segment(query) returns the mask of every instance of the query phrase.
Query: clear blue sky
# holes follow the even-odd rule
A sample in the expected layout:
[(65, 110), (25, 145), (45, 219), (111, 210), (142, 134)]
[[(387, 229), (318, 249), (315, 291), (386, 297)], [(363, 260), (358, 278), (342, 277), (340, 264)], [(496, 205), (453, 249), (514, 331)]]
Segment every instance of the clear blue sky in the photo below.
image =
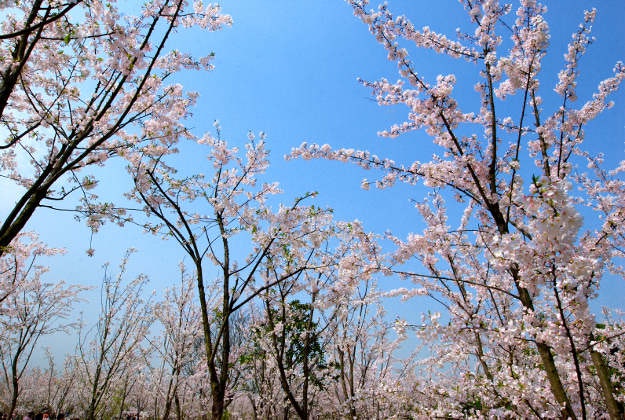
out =
[[(266, 180), (278, 180), (285, 191), (285, 201), (312, 189), (321, 192), (316, 204), (334, 207), (338, 219), (361, 219), (369, 230), (380, 232), (390, 229), (399, 234), (419, 230), (419, 217), (408, 200), (420, 198), (423, 189), (400, 187), (385, 191), (363, 191), (359, 189), (361, 177), (375, 178), (374, 173), (367, 173), (355, 167), (334, 162), (284, 161), (282, 156), (303, 141), (366, 149), (401, 160), (427, 160), (431, 154), (429, 140), (419, 132), (391, 141), (378, 138), (376, 132), (405, 119), (404, 108), (381, 108), (371, 99), (370, 92), (355, 81), (358, 77), (373, 80), (383, 76), (393, 80), (398, 78), (395, 65), (386, 61), (386, 53), (369, 33), (368, 28), (353, 16), (350, 6), (341, 0), (302, 1), (298, 0), (222, 0), (220, 4), (234, 19), (233, 27), (214, 33), (191, 32), (179, 35), (174, 42), (181, 49), (191, 49), (202, 55), (214, 50), (216, 69), (211, 73), (186, 73), (178, 78), (189, 89), (201, 94), (191, 125), (197, 134), (210, 130), (215, 119), (220, 121), (224, 137), (235, 144), (244, 144), (248, 130), (266, 132), (272, 155), (272, 165)], [(106, 260), (115, 266), (128, 246), (140, 249), (132, 269), (150, 274), (153, 287), (158, 289), (176, 280), (176, 265), (181, 255), (176, 246), (142, 234), (135, 228), (106, 227), (94, 239), (95, 256), (89, 259), (84, 252), (89, 246), (89, 231), (68, 215), (42, 211), (29, 227), (39, 231), (50, 245), (68, 248), (68, 255), (52, 261), (51, 279), (63, 278), (71, 282), (98, 284), (102, 271), (100, 267)], [(543, 77), (543, 84), (553, 86), (568, 40), (582, 18), (584, 8), (597, 7), (598, 15), (593, 29), (597, 40), (582, 63), (579, 97), (582, 102), (592, 93), (600, 80), (609, 76), (616, 61), (625, 59), (625, 0), (554, 0), (548, 2), (552, 50)], [(466, 26), (467, 20), (458, 1), (390, 0), (390, 9), (405, 12), (417, 27), (426, 25), (453, 35), (455, 27)], [(587, 138), (614, 161), (625, 158), (625, 89), (614, 98), (617, 105), (587, 129)], [(413, 56), (421, 73), (434, 75), (444, 72), (457, 72), (444, 60), (428, 54)], [(104, 170), (103, 181), (111, 191), (125, 191), (127, 179), (120, 175), (121, 167)], [(202, 172), (204, 159), (194, 156), (184, 156), (185, 166)], [(622, 306), (622, 282), (612, 298), (605, 297), (605, 303)]]

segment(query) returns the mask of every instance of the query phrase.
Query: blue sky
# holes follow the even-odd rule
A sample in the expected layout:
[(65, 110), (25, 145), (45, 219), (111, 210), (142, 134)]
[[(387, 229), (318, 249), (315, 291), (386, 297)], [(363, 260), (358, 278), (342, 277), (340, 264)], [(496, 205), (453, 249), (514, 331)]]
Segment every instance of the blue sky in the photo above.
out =
[[(381, 108), (372, 99), (369, 91), (357, 82), (357, 77), (372, 80), (382, 77), (397, 80), (395, 64), (387, 62), (385, 51), (368, 32), (368, 28), (352, 15), (351, 7), (342, 0), (303, 1), (299, 0), (221, 0), (223, 11), (232, 15), (234, 26), (216, 33), (190, 32), (179, 34), (174, 41), (176, 47), (203, 55), (212, 51), (216, 54), (214, 71), (210, 73), (190, 72), (177, 76), (187, 89), (198, 91), (201, 95), (190, 124), (196, 135), (211, 130), (213, 121), (220, 120), (224, 138), (235, 144), (244, 144), (248, 130), (266, 132), (272, 155), (272, 165), (266, 180), (278, 180), (285, 191), (285, 202), (307, 191), (320, 191), (316, 204), (334, 208), (337, 219), (360, 219), (370, 231), (381, 232), (389, 229), (401, 235), (420, 229), (419, 217), (409, 199), (420, 199), (424, 189), (401, 186), (385, 191), (364, 191), (359, 188), (362, 177), (375, 178), (374, 174), (341, 163), (318, 161), (284, 161), (282, 156), (304, 141), (365, 149), (401, 160), (428, 160), (432, 150), (428, 139), (423, 133), (412, 133), (395, 140), (380, 139), (375, 133), (405, 119), (405, 108)], [(71, 215), (40, 211), (29, 228), (37, 230), (50, 245), (69, 249), (67, 255), (51, 261), (50, 279), (62, 278), (68, 281), (97, 285), (102, 275), (101, 265), (108, 260), (115, 267), (127, 247), (136, 247), (139, 251), (131, 268), (151, 275), (153, 288), (159, 289), (177, 280), (176, 267), (181, 254), (177, 247), (141, 233), (137, 228), (106, 226), (94, 239), (95, 257), (88, 258), (85, 251), (89, 246), (89, 230), (72, 220)], [(597, 39), (582, 62), (579, 96), (582, 102), (592, 93), (601, 79), (610, 76), (616, 60), (625, 60), (625, 0), (554, 0), (548, 2), (552, 50), (542, 83), (553, 87), (570, 36), (582, 18), (584, 8), (597, 7), (598, 13), (593, 32)], [(454, 29), (468, 22), (458, 1), (390, 0), (390, 9), (407, 13), (417, 28), (426, 25), (453, 35)], [(625, 89), (614, 96), (617, 105), (587, 129), (587, 137), (597, 149), (607, 153), (613, 162), (625, 158)], [(454, 68), (454, 62), (429, 54), (412, 56), (421, 74), (433, 75), (453, 71), (459, 78), (472, 72)], [(122, 167), (118, 164), (100, 172), (108, 193), (126, 190), (127, 186)], [(181, 159), (186, 167), (202, 172), (203, 157), (182, 154)], [(620, 292), (603, 298), (605, 303), (624, 307)], [(622, 284), (615, 285), (614, 290), (622, 290)]]

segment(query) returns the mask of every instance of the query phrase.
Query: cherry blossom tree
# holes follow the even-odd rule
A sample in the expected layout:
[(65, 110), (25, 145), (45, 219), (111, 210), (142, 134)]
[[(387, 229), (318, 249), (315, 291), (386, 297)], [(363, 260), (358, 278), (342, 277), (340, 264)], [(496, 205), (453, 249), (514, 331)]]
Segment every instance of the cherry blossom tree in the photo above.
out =
[[(298, 283), (288, 282), (278, 285), (264, 295), (265, 317), (260, 324), (265, 328), (264, 347), (275, 361), (270, 368), (278, 378), (287, 401), (300, 418), (323, 416), (335, 417), (344, 415), (374, 417), (373, 412), (361, 406), (361, 410), (346, 410), (347, 405), (356, 402), (356, 393), (365, 388), (370, 390), (385, 383), (385, 378), (396, 378), (395, 351), (402, 338), (393, 342), (387, 333), (391, 329), (382, 322), (382, 312), (375, 314), (368, 313), (367, 308), (378, 303), (375, 292), (368, 294), (373, 275), (379, 272), (379, 257), (380, 249), (372, 235), (366, 233), (358, 221), (347, 223), (337, 223), (335, 237), (324, 245), (325, 259), (332, 262), (319, 271), (303, 273), (304, 279)], [(376, 406), (375, 392), (368, 392), (366, 405)], [(390, 409), (377, 411), (376, 415), (393, 415)], [(341, 395), (341, 391), (346, 391), (350, 380), (352, 395)], [(362, 375), (360, 384), (353, 382), (359, 369)], [(356, 352), (361, 352), (359, 356), (366, 354), (372, 358), (357, 358)], [(346, 388), (337, 388), (337, 382), (341, 382)], [(376, 336), (377, 341), (369, 338)]]
[[(237, 357), (233, 352), (232, 321), (235, 314), (266, 290), (280, 283), (296, 279), (306, 271), (319, 269), (327, 263), (318, 252), (318, 247), (333, 234), (332, 219), (329, 211), (302, 204), (312, 193), (296, 199), (291, 206), (280, 205), (276, 211), (269, 206), (269, 199), (279, 191), (276, 184), (260, 183), (256, 180), (266, 169), (269, 163), (263, 134), (258, 140), (250, 133), (248, 142), (245, 146), (245, 157), (240, 157), (237, 148), (227, 146), (217, 126), (217, 137), (206, 135), (198, 140), (199, 145), (208, 148), (208, 161), (214, 171), (210, 179), (200, 174), (181, 176), (162, 159), (145, 158), (134, 168), (136, 189), (135, 197), (144, 203), (147, 212), (156, 217), (157, 223), (149, 221), (145, 224), (146, 230), (175, 238), (193, 263), (199, 300), (208, 375), (210, 379), (213, 418), (220, 418), (233, 397), (228, 394)], [(237, 258), (246, 245), (249, 249), (245, 257)], [(218, 292), (211, 301), (208, 292), (216, 288)]]
[(72, 307), (84, 287), (69, 285), (62, 281), (51, 283), (45, 282), (43, 277), (48, 268), (37, 263), (38, 258), (60, 253), (60, 250), (49, 248), (39, 241), (36, 235), (31, 233), (20, 233), (10, 245), (0, 259), (0, 263), (4, 298), (0, 303), (0, 361), (2, 369), (2, 378), (1, 385), (5, 395), (8, 399), (4, 401), (9, 417), (15, 412), (22, 391), (21, 382), (41, 337), (52, 334), (67, 333), (76, 325), (67, 319), (71, 313)]
[[(264, 340), (268, 342), (258, 346), (265, 349), (265, 356), (273, 359), (269, 365), (278, 377), (282, 392), (289, 404), (284, 407), (284, 417), (289, 417), (290, 407), (294, 410), (296, 415), (302, 419), (308, 419), (315, 403), (315, 396), (322, 385), (324, 377), (329, 372), (325, 357), (325, 348), (322, 338), (323, 331), (315, 319), (317, 315), (314, 304), (318, 293), (312, 293), (312, 303), (304, 303), (298, 300), (287, 300), (293, 293), (294, 284), (278, 284), (275, 289), (274, 293), (267, 293), (264, 300), (265, 308), (264, 317), (255, 329), (256, 338), (259, 342)], [(275, 293), (276, 297), (270, 296)]]
[(0, 66), (0, 175), (4, 185), (13, 185), (18, 191), (14, 205), (0, 220), (0, 256), (39, 207), (56, 208), (75, 191), (81, 200), (76, 210), (88, 219), (88, 225), (95, 231), (108, 218), (121, 223), (129, 217), (111, 203), (100, 203), (92, 190), (98, 181), (93, 172), (84, 172), (85, 168), (102, 165), (113, 156), (130, 157), (133, 150), (160, 155), (188, 133), (183, 123), (197, 95), (193, 93), (185, 94), (181, 85), (166, 81), (177, 71), (183, 69), (210, 70), (212, 54), (199, 59), (181, 51), (167, 49), (167, 41), (181, 28), (196, 26), (213, 31), (231, 23), (230, 16), (220, 14), (219, 6), (181, 0), (150, 1), (145, 3), (137, 15), (128, 15), (116, 1), (87, 0), (52, 2), (30, 0), (17, 2), (1, 2)]
[(327, 334), (330, 348), (328, 352), (328, 362), (333, 368), (335, 380), (328, 383), (327, 400), (320, 403), (323, 414), (330, 417), (375, 418), (394, 416), (410, 416), (407, 403), (413, 399), (411, 369), (414, 356), (404, 350), (404, 354), (399, 354), (406, 337), (401, 325), (397, 328), (396, 322), (390, 319), (384, 308), (383, 292), (377, 291), (373, 279), (359, 283), (350, 294), (335, 296)]
[(153, 353), (158, 355), (159, 364), (157, 368), (152, 369), (151, 375), (157, 388), (152, 393), (155, 407), (154, 414), (157, 418), (167, 419), (171, 417), (182, 418), (184, 410), (181, 401), (185, 399), (183, 393), (189, 389), (186, 383), (197, 366), (198, 352), (193, 350), (197, 347), (198, 341), (202, 339), (201, 319), (195, 296), (195, 278), (187, 271), (185, 265), (180, 263), (180, 285), (167, 289), (161, 302), (156, 304), (154, 310), (156, 318), (163, 330), (160, 336), (152, 339)]
[(141, 275), (126, 283), (125, 278), (129, 254), (128, 252), (122, 261), (118, 275), (112, 278), (106, 265), (101, 292), (101, 307), (98, 322), (89, 329), (81, 328), (75, 361), (82, 388), (82, 399), (81, 403), (85, 418), (92, 419), (98, 418), (113, 406), (115, 393), (123, 401), (128, 394), (133, 383), (129, 378), (141, 372), (145, 366), (145, 346), (151, 326), (154, 320), (151, 301), (144, 296), (144, 287), (148, 279)]
[(239, 359), (239, 369), (241, 376), (237, 389), (238, 399), (232, 403), (237, 405), (237, 410), (241, 416), (251, 417), (255, 419), (262, 418), (276, 418), (283, 414), (285, 399), (280, 385), (280, 381), (275, 369), (273, 361), (263, 346), (267, 341), (269, 335), (262, 335), (263, 320), (264, 320), (262, 303), (252, 302), (248, 309), (248, 315), (251, 320), (249, 339), (244, 347)]
[[(408, 109), (407, 121), (380, 133), (389, 138), (423, 129), (439, 151), (428, 162), (414, 161), (400, 162), (378, 157), (366, 151), (304, 144), (292, 152), (293, 157), (330, 159), (349, 162), (384, 173), (374, 184), (383, 189), (400, 182), (412, 185), (422, 183), (431, 193), (416, 205), (425, 225), (423, 232), (402, 238), (388, 234), (396, 247), (384, 269), (413, 282), (416, 286), (395, 291), (404, 297), (429, 296), (445, 311), (442, 315), (424, 316), (416, 330), (417, 337), (431, 344), (431, 356), (424, 361), (414, 387), (424, 394), (413, 411), (428, 416), (462, 416), (594, 418), (607, 412), (612, 420), (623, 417), (622, 362), (609, 349), (621, 340), (623, 322), (614, 322), (607, 331), (590, 306), (602, 280), (612, 272), (622, 277), (623, 205), (623, 164), (612, 170), (603, 169), (603, 155), (590, 152), (585, 140), (585, 126), (612, 105), (608, 98), (625, 78), (625, 65), (617, 62), (612, 75), (600, 83), (594, 96), (577, 106), (578, 64), (592, 40), (590, 33), (596, 10), (587, 11), (568, 45), (556, 86), (541, 84), (542, 68), (551, 47), (545, 7), (534, 0), (521, 0), (511, 16), (512, 6), (493, 0), (462, 0), (471, 30), (459, 31), (456, 40), (428, 27), (417, 29), (406, 16), (394, 16), (386, 5), (370, 11), (366, 0), (349, 0), (356, 16), (364, 22), (398, 67), (400, 78), (395, 84), (385, 79), (362, 83), (371, 89), (380, 105), (405, 105)], [(454, 95), (454, 87), (476, 72), (440, 75), (433, 81), (418, 72), (415, 58), (421, 48), (458, 60), (458, 68), (478, 68), (480, 77), (474, 85), (478, 101), (466, 101)], [(472, 112), (462, 109), (474, 102), (481, 106)], [(373, 184), (365, 179), (363, 187)]]

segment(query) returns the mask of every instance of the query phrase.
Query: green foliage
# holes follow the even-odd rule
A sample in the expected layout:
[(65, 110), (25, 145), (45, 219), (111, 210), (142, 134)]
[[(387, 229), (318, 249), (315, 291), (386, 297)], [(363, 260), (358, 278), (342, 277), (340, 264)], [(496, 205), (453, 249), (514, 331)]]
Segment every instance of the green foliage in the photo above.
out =
[(288, 370), (303, 366), (306, 361), (309, 367), (309, 378), (314, 385), (318, 386), (322, 386), (322, 380), (328, 370), (318, 324), (311, 316), (313, 309), (311, 304), (307, 303), (303, 303), (298, 300), (294, 300), (288, 304), (288, 308), (286, 313), (290, 315), (287, 319), (280, 319), (280, 322), (284, 322), (284, 326), (285, 341), (288, 345), (285, 355), (285, 366)]
[(251, 349), (239, 357), (239, 362), (243, 365), (249, 365), (264, 359), (269, 356), (261, 345), (261, 341), (269, 337), (272, 333), (276, 334), (276, 341), (285, 343), (283, 358), (284, 368), (288, 371), (293, 371), (303, 375), (303, 365), (308, 364), (308, 378), (315, 386), (321, 386), (324, 378), (331, 369), (325, 359), (324, 350), (318, 323), (311, 316), (314, 307), (309, 303), (304, 303), (298, 300), (293, 300), (287, 304), (284, 312), (278, 307), (270, 307), (271, 314), (274, 324), (283, 326), (279, 331), (274, 331), (268, 322), (252, 328), (252, 339), (253, 345)]
[(461, 409), (462, 413), (466, 416), (471, 416), (482, 411), (483, 407), (483, 404), (479, 396), (474, 396), (468, 400), (461, 403)]

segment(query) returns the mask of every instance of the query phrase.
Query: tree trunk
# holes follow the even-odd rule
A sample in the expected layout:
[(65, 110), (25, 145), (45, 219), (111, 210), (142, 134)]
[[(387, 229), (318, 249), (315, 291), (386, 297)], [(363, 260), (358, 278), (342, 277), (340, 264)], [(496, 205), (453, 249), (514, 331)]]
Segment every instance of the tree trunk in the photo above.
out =
[(222, 420), (225, 409), (225, 403), (224, 405), (225, 397), (225, 391), (224, 387), (220, 384), (213, 390), (211, 410), (211, 414), (212, 420)]
[(177, 420), (181, 420), (184, 418), (181, 405), (180, 406), (180, 401), (177, 391), (174, 396), (174, 400), (176, 412), (176, 416)]
[[(577, 418), (565, 389), (561, 381), (550, 346), (546, 343), (536, 342), (536, 346), (552, 392), (556, 400), (562, 407), (561, 415), (564, 419), (569, 418), (572, 420), (576, 420)], [(532, 299), (528, 290), (520, 286), (518, 271), (518, 267), (512, 267), (511, 271), (520, 296), (520, 299), (524, 307), (533, 312), (534, 310)]]
[(16, 375), (13, 375), (12, 384), (12, 390), (10, 407), (8, 417), (11, 419), (15, 411), (17, 404), (18, 392), (19, 388), (18, 387), (18, 383)]
[(591, 357), (599, 378), (600, 383), (608, 411), (611, 420), (619, 420), (625, 418), (623, 404), (614, 398), (614, 388), (610, 376), (608, 367), (602, 355), (594, 349), (591, 349)]

